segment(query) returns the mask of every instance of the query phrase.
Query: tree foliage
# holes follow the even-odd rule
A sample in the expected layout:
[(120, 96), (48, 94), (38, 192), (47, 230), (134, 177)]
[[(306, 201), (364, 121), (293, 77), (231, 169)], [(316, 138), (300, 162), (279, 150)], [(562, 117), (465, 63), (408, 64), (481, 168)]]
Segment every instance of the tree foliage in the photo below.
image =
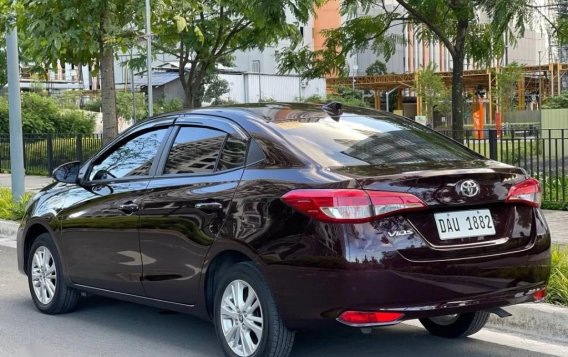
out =
[(0, 43), (0, 90), (7, 84), (7, 66), (6, 37), (6, 26), (3, 24), (7, 24), (9, 9), (9, 3), (5, 0), (0, 0), (0, 25)]
[[(325, 31), (324, 49), (316, 51), (306, 47), (299, 49), (290, 48), (281, 53), (279, 66), (282, 72), (297, 71), (307, 78), (315, 78), (330, 74), (345, 75), (344, 70), (346, 60), (351, 54), (370, 49), (387, 60), (393, 55), (397, 44), (406, 42), (408, 38), (389, 30), (398, 26), (405, 26), (406, 32), (427, 43), (442, 43), (447, 49), (453, 61), (452, 92), (452, 126), (459, 137), (463, 128), (463, 69), (466, 58), (481, 66), (489, 64), (492, 59), (501, 57), (504, 51), (503, 35), (507, 32), (511, 43), (524, 34), (525, 28), (534, 15), (533, 0), (396, 0), (392, 6), (387, 4), (382, 0), (344, 0), (341, 6), (341, 14), (347, 19), (340, 28)], [(486, 13), (490, 22), (481, 21), (479, 12)]]
[(425, 107), (425, 112), (429, 123), (433, 123), (435, 111), (445, 114), (451, 113), (451, 93), (441, 77), (436, 72), (436, 67), (433, 65), (429, 65), (428, 67), (420, 69), (417, 74), (416, 88), (417, 95), (421, 97), (424, 101)]
[(568, 91), (564, 91), (559, 95), (551, 97), (546, 98), (543, 103), (543, 109), (568, 109)]
[(135, 0), (105, 0), (93, 1), (71, 0), (21, 0), (19, 27), (26, 35), (25, 40), (21, 45), (25, 56), (34, 62), (54, 67), (58, 62), (90, 66), (101, 74), (101, 84), (103, 116), (103, 137), (106, 143), (117, 135), (116, 97), (114, 81), (114, 55), (116, 50), (120, 48), (124, 49), (136, 39), (137, 33), (128, 26), (134, 23), (141, 23), (143, 2)]
[[(22, 96), (22, 123), (23, 133), (28, 134), (45, 134), (49, 133), (66, 134), (92, 134), (95, 128), (94, 116), (79, 110), (61, 110), (58, 104), (54, 98), (44, 96), (34, 93), (24, 93)], [(6, 97), (0, 97), (0, 133), (6, 134), (9, 132), (8, 101)]]
[(186, 97), (185, 106), (189, 108), (201, 106), (206, 79), (214, 73), (218, 64), (225, 65), (231, 62), (232, 56), (235, 52), (253, 49), (263, 50), (266, 46), (275, 44), (284, 39), (295, 45), (300, 39), (299, 26), (286, 22), (286, 11), (289, 10), (299, 22), (304, 23), (309, 19), (309, 14), (321, 0), (219, 0), (196, 2), (189, 2), (185, 0), (158, 0), (153, 2), (153, 30), (156, 35), (155, 44), (159, 51), (176, 56), (179, 62), (179, 73)]
[(377, 60), (367, 67), (366, 72), (367, 75), (382, 75), (387, 74), (387, 67), (385, 63), (380, 60)]
[(500, 112), (505, 113), (510, 111), (514, 108), (517, 95), (517, 86), (519, 81), (523, 75), (523, 67), (515, 62), (512, 63), (499, 69), (499, 71), (495, 74), (496, 84), (493, 89), (493, 97), (497, 102)]

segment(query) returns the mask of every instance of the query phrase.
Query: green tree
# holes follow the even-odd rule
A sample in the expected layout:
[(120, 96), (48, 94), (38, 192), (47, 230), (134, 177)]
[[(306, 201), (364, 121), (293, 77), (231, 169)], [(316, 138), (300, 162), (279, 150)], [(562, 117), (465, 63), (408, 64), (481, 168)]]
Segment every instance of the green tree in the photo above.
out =
[[(308, 48), (295, 49), (290, 48), (282, 52), (280, 58), (280, 70), (284, 72), (292, 70), (299, 71), (304, 77), (315, 78), (334, 73), (342, 73), (347, 59), (350, 55), (359, 51), (370, 49), (388, 60), (394, 53), (397, 44), (405, 42), (405, 38), (390, 31), (392, 27), (404, 25), (414, 33), (418, 38), (427, 43), (441, 43), (446, 47), (453, 61), (452, 86), (452, 126), (458, 138), (463, 135), (464, 114), (463, 97), (464, 86), (463, 77), (464, 64), (467, 56), (472, 62), (482, 65), (489, 64), (492, 59), (501, 57), (504, 51), (504, 35), (507, 31), (511, 42), (524, 34), (525, 24), (529, 23), (538, 6), (534, 0), (396, 0), (395, 6), (386, 6), (383, 0), (344, 0), (341, 6), (342, 15), (348, 18), (340, 28), (326, 31), (325, 49), (313, 52)], [(487, 23), (480, 21), (479, 11), (486, 13), (491, 21)], [(381, 9), (377, 14), (376, 9)]]
[(544, 100), (543, 105), (543, 109), (561, 109), (565, 108), (568, 109), (568, 91), (564, 91), (559, 95), (553, 97), (549, 97)]
[(47, 63), (54, 67), (58, 62), (89, 65), (100, 73), (103, 121), (103, 140), (109, 143), (117, 134), (116, 93), (114, 79), (114, 57), (117, 49), (125, 49), (136, 36), (136, 32), (129, 28), (133, 23), (141, 23), (141, 16), (144, 2), (135, 0), (104, 0), (94, 1), (72, 0), (22, 0), (19, 30), (24, 32), (26, 40), (22, 45), (26, 57), (37, 63)]
[(513, 62), (507, 66), (500, 68), (499, 72), (495, 74), (496, 84), (493, 89), (493, 97), (497, 102), (498, 107), (500, 108), (500, 112), (505, 113), (511, 111), (514, 107), (517, 94), (517, 85), (523, 74), (523, 67), (515, 62)]
[(3, 24), (4, 26), (0, 25), (0, 90), (7, 84), (7, 58), (5, 37), (6, 35), (6, 28), (4, 24), (7, 24), (7, 16), (9, 12), (9, 3), (5, 0), (0, 0), (0, 24)]
[(380, 60), (377, 60), (367, 67), (366, 72), (367, 75), (382, 75), (387, 74), (387, 67), (385, 63)]
[(324, 0), (217, 0), (198, 2), (189, 2), (185, 0), (158, 0), (153, 2), (153, 30), (156, 35), (155, 45), (159, 51), (177, 56), (179, 62), (179, 72), (186, 99), (184, 105), (189, 108), (200, 107), (203, 100), (205, 80), (215, 72), (216, 65), (230, 63), (233, 54), (238, 51), (257, 49), (263, 50), (267, 46), (286, 40), (296, 43), (300, 40), (300, 33), (297, 24), (291, 24), (286, 21), (286, 10), (290, 11), (300, 23), (306, 23), (315, 6)]
[(433, 64), (418, 71), (416, 83), (416, 93), (424, 100), (426, 116), (427, 116), (428, 122), (433, 124), (435, 110), (436, 110), (444, 114), (451, 112), (451, 95), (449, 90), (441, 77), (436, 72), (436, 68)]
[(5, 46), (4, 35), (3, 35), (0, 30), (0, 89), (2, 89), (7, 83), (7, 60)]

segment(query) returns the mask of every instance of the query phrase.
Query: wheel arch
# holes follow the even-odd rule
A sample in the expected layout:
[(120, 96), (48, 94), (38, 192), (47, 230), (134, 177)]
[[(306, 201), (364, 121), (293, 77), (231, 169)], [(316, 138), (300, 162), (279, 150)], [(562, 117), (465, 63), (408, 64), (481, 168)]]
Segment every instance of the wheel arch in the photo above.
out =
[(241, 251), (232, 249), (228, 249), (219, 252), (211, 258), (209, 263), (206, 268), (203, 288), (206, 308), (206, 312), (209, 318), (212, 318), (213, 314), (213, 307), (215, 291), (215, 286), (222, 273), (235, 264), (247, 261), (254, 262), (256, 260)]
[(47, 234), (51, 236), (57, 249), (58, 249), (60, 257), (61, 253), (58, 245), (54, 238), (54, 234), (52, 229), (43, 224), (38, 222), (34, 222), (26, 229), (23, 242), (23, 269), (26, 274), (28, 273), (28, 261), (30, 250), (33, 244), (37, 238), (43, 234)]

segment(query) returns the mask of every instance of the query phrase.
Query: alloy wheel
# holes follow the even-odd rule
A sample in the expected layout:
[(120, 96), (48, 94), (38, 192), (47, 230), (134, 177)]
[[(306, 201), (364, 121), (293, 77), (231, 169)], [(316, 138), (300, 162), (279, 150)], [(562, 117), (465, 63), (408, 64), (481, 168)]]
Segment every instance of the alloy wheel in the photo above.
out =
[(247, 357), (253, 355), (258, 348), (262, 337), (264, 324), (262, 306), (257, 294), (251, 286), (246, 282), (242, 280), (234, 280), (225, 289), (222, 297), (220, 313), (221, 326), (223, 334), (228, 345), (235, 354), (242, 357)]
[(49, 304), (55, 296), (57, 283), (57, 276), (55, 260), (49, 249), (44, 246), (40, 246), (34, 253), (31, 269), (32, 283), (34, 293), (38, 300), (44, 305)]

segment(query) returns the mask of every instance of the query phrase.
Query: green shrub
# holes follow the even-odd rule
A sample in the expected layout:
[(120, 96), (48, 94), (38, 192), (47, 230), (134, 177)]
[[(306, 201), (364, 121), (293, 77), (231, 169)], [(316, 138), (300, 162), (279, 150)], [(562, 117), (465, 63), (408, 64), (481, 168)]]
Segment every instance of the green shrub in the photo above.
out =
[[(129, 121), (134, 118), (133, 105), (133, 97), (131, 92), (122, 92), (117, 92), (117, 115)], [(145, 94), (139, 92), (134, 94), (135, 101), (136, 119), (142, 119), (147, 117), (147, 108)]]
[(95, 114), (83, 111), (77, 110), (65, 110), (60, 113), (58, 117), (54, 118), (54, 123), (57, 128), (57, 134), (83, 134), (87, 135), (93, 133), (95, 129)]
[(97, 97), (98, 98), (92, 99), (88, 102), (84, 104), (82, 109), (88, 111), (99, 113), (102, 110), (101, 107), (102, 106), (101, 99)]
[(25, 208), (29, 200), (32, 196), (31, 194), (27, 193), (21, 198), (19, 202), (15, 203), (14, 204), (11, 189), (7, 188), (0, 188), (0, 219), (13, 220), (20, 221), (23, 217), (25, 212)]
[[(35, 93), (24, 93), (22, 96), (22, 126), (24, 134), (75, 133), (90, 134), (93, 132), (95, 125), (93, 116), (88, 116), (77, 110), (61, 110), (57, 102), (54, 98), (45, 96)], [(8, 102), (7, 98), (0, 97), (0, 134), (9, 134), (9, 127)]]
[(164, 97), (160, 97), (162, 98), (159, 98), (154, 107), (154, 114), (156, 115), (164, 113), (174, 112), (179, 111), (183, 109), (183, 103), (180, 99), (176, 98), (170, 99), (169, 100)]
[(568, 306), (568, 247), (555, 247), (552, 252), (552, 271), (547, 290), (547, 296), (546, 301), (553, 304)]

